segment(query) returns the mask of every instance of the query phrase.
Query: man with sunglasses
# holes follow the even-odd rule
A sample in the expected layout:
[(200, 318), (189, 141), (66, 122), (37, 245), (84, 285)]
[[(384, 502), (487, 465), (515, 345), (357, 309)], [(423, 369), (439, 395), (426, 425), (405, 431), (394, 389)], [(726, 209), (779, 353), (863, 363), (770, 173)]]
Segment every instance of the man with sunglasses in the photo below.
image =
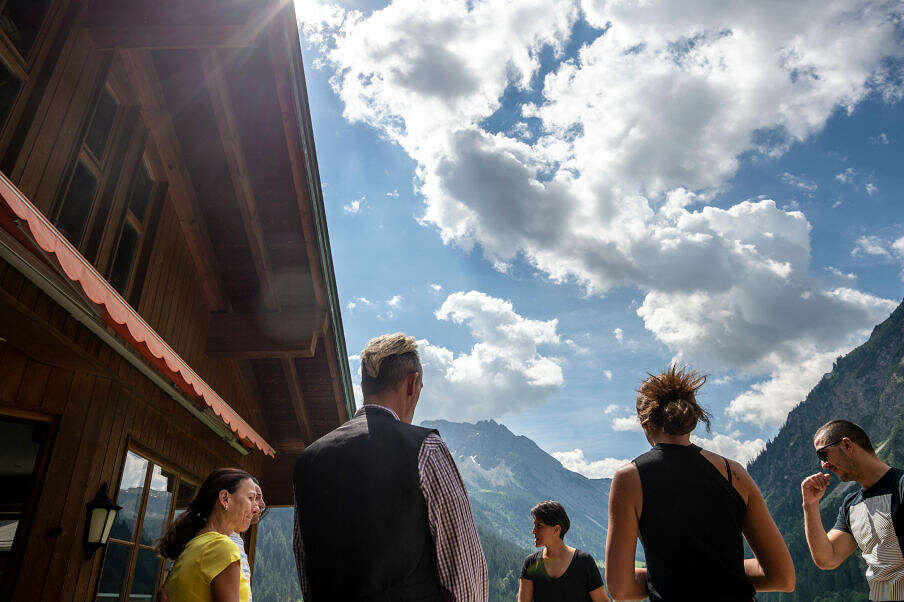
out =
[(816, 431), (813, 442), (821, 467), (834, 473), (842, 482), (857, 481), (861, 487), (844, 498), (834, 526), (827, 534), (822, 524), (819, 503), (826, 491), (831, 477), (823, 471), (807, 477), (801, 484), (806, 538), (815, 564), (822, 570), (836, 569), (858, 546), (867, 565), (866, 577), (869, 585), (871, 601), (904, 601), (904, 505), (904, 471), (890, 466), (878, 458), (866, 433), (857, 425), (845, 420), (833, 420)]

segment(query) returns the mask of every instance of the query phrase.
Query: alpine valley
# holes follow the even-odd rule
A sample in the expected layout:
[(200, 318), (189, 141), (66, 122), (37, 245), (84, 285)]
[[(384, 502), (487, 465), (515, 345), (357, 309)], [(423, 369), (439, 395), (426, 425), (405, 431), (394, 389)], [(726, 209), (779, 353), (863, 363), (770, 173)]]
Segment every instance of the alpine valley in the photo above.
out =
[[(870, 435), (881, 458), (893, 465), (904, 468), (904, 303), (887, 320), (875, 327), (868, 341), (836, 361), (834, 367), (790, 414), (776, 436), (747, 468), (763, 492), (771, 512), (789, 546), (797, 573), (797, 589), (791, 594), (760, 594), (757, 599), (775, 601), (855, 602), (868, 600), (864, 564), (857, 552), (835, 571), (822, 572), (812, 564), (804, 536), (800, 492), (800, 480), (819, 469), (812, 445), (812, 435), (819, 426), (834, 418), (845, 418), (862, 425)], [(527, 437), (515, 435), (503, 425), (491, 420), (474, 424), (443, 421), (426, 421), (422, 425), (439, 430), (453, 455), (465, 483), (488, 563), (491, 601), (515, 599), (522, 559), (533, 550), (529, 509), (540, 500), (555, 499), (564, 504), (573, 523), (565, 541), (603, 560), (610, 479), (590, 479), (568, 470)], [(295, 600), (298, 594), (291, 549), (292, 510), (278, 508), (262, 524), (258, 535), (257, 568), (254, 578), (254, 598), (257, 602)], [(857, 485), (839, 482), (834, 476), (821, 506), (824, 526), (831, 528), (844, 495)], [(639, 561), (643, 550), (638, 546)]]

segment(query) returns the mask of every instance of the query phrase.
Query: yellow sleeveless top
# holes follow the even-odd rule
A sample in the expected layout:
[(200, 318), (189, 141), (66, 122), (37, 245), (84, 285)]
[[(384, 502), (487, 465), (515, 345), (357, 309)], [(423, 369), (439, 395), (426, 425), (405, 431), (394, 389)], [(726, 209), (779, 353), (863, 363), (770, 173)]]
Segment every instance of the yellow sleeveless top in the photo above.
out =
[[(240, 554), (236, 544), (225, 535), (217, 532), (207, 532), (190, 540), (171, 568), (166, 583), (166, 588), (172, 602), (211, 602), (210, 582), (231, 564), (240, 560)], [(248, 602), (250, 597), (250, 585), (244, 574), (240, 575), (239, 602)]]

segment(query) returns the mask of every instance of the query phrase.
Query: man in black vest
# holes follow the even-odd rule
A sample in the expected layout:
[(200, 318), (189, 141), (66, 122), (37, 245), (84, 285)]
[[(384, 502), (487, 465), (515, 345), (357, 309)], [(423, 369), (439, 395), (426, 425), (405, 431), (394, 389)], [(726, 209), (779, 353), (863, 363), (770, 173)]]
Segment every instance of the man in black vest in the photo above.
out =
[(410, 425), (422, 386), (422, 370), (414, 338), (398, 333), (371, 339), (361, 354), (364, 404), (348, 422), (316, 441), (301, 454), (294, 469), (294, 485), (296, 502), (294, 548), (300, 583), (305, 602), (346, 601), (402, 602), (411, 601), (487, 601), (488, 593), (486, 563), (461, 477), (448, 450), (437, 431)]

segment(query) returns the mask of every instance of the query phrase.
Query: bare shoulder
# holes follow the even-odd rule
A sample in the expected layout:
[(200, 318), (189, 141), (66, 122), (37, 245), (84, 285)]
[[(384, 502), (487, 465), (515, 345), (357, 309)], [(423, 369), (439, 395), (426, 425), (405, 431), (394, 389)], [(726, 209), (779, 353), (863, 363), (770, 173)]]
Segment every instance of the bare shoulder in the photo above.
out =
[(639, 473), (636, 466), (631, 462), (620, 467), (614, 474), (610, 489), (610, 496), (618, 496), (633, 497), (639, 494), (641, 490), (641, 483)]

